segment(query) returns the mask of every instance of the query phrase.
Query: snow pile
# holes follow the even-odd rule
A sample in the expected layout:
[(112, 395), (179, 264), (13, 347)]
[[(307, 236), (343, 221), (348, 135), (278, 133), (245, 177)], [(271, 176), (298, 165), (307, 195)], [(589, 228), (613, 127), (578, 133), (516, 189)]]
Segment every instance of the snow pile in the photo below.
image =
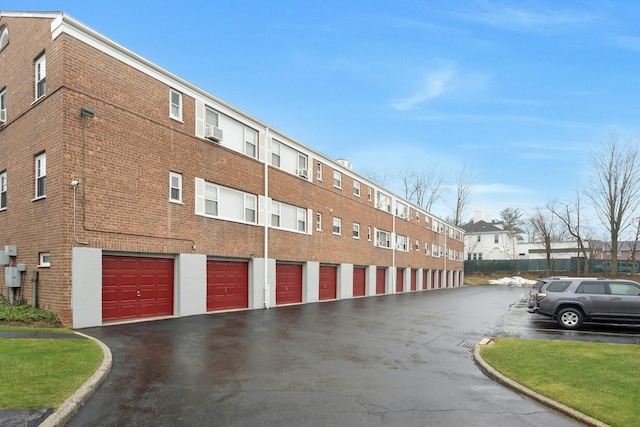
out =
[(497, 285), (528, 286), (534, 285), (537, 281), (525, 279), (521, 277), (517, 276), (513, 276), (511, 277), (507, 277), (500, 279), (494, 280), (490, 280), (489, 283), (493, 285)]

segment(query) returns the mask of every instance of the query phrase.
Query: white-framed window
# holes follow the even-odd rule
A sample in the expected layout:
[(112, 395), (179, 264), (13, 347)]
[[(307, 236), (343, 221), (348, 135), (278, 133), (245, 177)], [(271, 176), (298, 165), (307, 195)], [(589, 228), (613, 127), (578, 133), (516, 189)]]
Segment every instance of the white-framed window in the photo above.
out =
[(405, 236), (400, 235), (396, 235), (396, 249), (398, 250), (407, 252), (408, 250), (408, 238)]
[(218, 186), (217, 186), (208, 182), (204, 184), (204, 213), (207, 215), (218, 216)]
[(318, 231), (322, 231), (322, 214), (319, 212), (317, 212), (316, 215), (316, 230)]
[(279, 228), (281, 223), (281, 203), (274, 201), (272, 201), (271, 212), (271, 226)]
[(360, 197), (360, 190), (361, 185), (359, 181), (354, 180), (353, 183), (353, 194), (358, 197)]
[(256, 223), (257, 215), (257, 199), (255, 195), (248, 194), (244, 194), (244, 221), (251, 223)]
[(7, 116), (6, 95), (6, 88), (3, 88), (0, 92), (0, 127), (7, 122)]
[(370, 241), (371, 241), (371, 228), (369, 225), (367, 228), (367, 240)]
[(416, 221), (419, 222), (420, 222), (420, 214), (417, 210), (416, 212)]
[(338, 171), (334, 171), (333, 174), (333, 186), (336, 188), (341, 189), (342, 179), (342, 174)]
[(368, 201), (372, 202), (372, 188), (370, 187), (368, 187)]
[(316, 165), (316, 177), (318, 181), (322, 181), (323, 173), (323, 166), (321, 162), (317, 162)]
[(46, 59), (45, 54), (41, 54), (35, 61), (35, 95), (36, 100), (46, 95)]
[(0, 210), (5, 210), (7, 207), (7, 171), (0, 173)]
[(499, 235), (497, 234), (495, 235), (494, 236), (494, 243), (499, 243)]
[(384, 210), (388, 212), (391, 212), (391, 200), (392, 200), (390, 196), (386, 194), (381, 192), (377, 192), (377, 205), (376, 203), (377, 208)]
[(426, 214), (425, 216), (425, 227), (428, 228), (429, 228), (429, 218)]
[(245, 139), (244, 148), (244, 154), (253, 158), (255, 158), (257, 153), (257, 147), (258, 135), (257, 131), (248, 127), (244, 127), (244, 141)]
[(46, 153), (43, 153), (35, 157), (35, 199), (46, 197)]
[(297, 231), (302, 232), (306, 232), (306, 226), (307, 214), (306, 209), (298, 208), (297, 208)]
[(40, 252), (39, 255), (39, 263), (38, 267), (50, 267), (50, 253), (48, 252)]
[(182, 203), (182, 175), (174, 172), (170, 172), (169, 182), (170, 186), (170, 196), (169, 201), (177, 203)]
[(477, 238), (477, 242), (481, 242), (481, 235), (478, 235)]
[(433, 244), (432, 245), (432, 256), (435, 257), (439, 257), (440, 255), (440, 249), (439, 245)]
[(425, 255), (430, 255), (429, 244), (427, 241), (424, 245), (425, 253)]
[(376, 246), (386, 248), (391, 248), (391, 233), (383, 230), (376, 230)]
[(170, 89), (170, 118), (177, 120), (182, 121), (182, 93), (181, 93), (174, 89)]
[(415, 244), (415, 249), (416, 251), (420, 251), (420, 243), (418, 239), (416, 239)]
[(0, 50), (1, 50), (8, 44), (9, 40), (9, 35), (8, 26), (4, 25), (0, 27)]
[(360, 239), (360, 224), (354, 222), (353, 225), (353, 238), (356, 239)]
[(409, 209), (407, 205), (401, 202), (397, 201), (396, 204), (396, 215), (400, 217), (400, 218), (407, 219), (409, 218)]
[(340, 235), (341, 235), (341, 218), (335, 217), (333, 219), (333, 226), (332, 231), (333, 229), (333, 234)]
[(277, 141), (272, 139), (271, 148), (272, 153), (271, 158), (271, 163), (273, 166), (280, 167), (280, 160), (281, 144)]
[(214, 110), (206, 105), (205, 109), (204, 122), (205, 131), (205, 135), (213, 135), (213, 128), (219, 128), (219, 114)]

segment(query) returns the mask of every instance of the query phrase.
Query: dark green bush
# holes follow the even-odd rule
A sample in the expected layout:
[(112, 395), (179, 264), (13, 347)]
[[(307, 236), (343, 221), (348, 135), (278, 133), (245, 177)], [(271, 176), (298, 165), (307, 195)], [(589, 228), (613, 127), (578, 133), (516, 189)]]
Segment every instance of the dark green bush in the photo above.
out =
[(4, 297), (0, 295), (0, 322), (18, 322), (27, 324), (34, 323), (45, 323), (54, 326), (60, 326), (61, 322), (57, 315), (52, 312), (32, 307), (26, 304), (13, 305)]

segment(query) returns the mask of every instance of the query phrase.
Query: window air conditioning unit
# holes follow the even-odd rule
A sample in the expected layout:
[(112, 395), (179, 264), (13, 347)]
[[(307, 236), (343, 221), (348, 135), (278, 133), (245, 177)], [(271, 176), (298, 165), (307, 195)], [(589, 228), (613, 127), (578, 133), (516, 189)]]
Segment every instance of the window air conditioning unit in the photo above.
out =
[(0, 125), (2, 125), (6, 124), (6, 109), (0, 109)]
[(405, 213), (400, 214), (400, 217), (403, 219), (407, 220), (409, 219), (409, 215)]
[(206, 126), (205, 129), (205, 138), (209, 139), (210, 140), (218, 142), (222, 140), (223, 136), (223, 131), (220, 129), (214, 126)]
[(298, 168), (298, 176), (299, 176), (306, 179), (308, 178), (308, 170), (304, 168)]
[(428, 255), (426, 256), (430, 255), (430, 251), (426, 250), (428, 251), (425, 251), (425, 255)]
[(376, 204), (377, 209), (378, 208), (382, 208), (383, 207), (382, 203), (378, 201)]

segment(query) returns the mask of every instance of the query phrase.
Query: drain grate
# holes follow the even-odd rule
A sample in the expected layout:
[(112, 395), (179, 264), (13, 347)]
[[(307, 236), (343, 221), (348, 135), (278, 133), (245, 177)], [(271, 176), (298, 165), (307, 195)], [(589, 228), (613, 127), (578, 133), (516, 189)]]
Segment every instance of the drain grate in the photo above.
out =
[(476, 343), (469, 342), (465, 341), (464, 341), (457, 345), (460, 347), (466, 348), (469, 349), (474, 349), (476, 345)]

